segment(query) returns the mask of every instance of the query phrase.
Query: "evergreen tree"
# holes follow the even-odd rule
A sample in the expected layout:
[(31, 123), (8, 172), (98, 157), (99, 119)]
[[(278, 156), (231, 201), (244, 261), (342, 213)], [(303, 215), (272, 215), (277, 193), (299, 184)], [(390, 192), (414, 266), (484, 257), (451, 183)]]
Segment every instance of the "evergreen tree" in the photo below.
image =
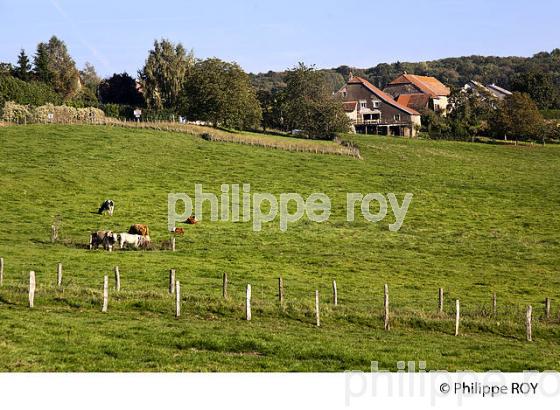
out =
[(14, 70), (14, 76), (24, 81), (29, 81), (31, 78), (31, 66), (30, 61), (24, 50), (22, 48), (18, 57), (17, 65)]
[(76, 68), (75, 63), (69, 54), (65, 43), (53, 35), (48, 43), (39, 43), (34, 61), (36, 78), (52, 86), (56, 92), (66, 99), (74, 97), (81, 88), (79, 73)]

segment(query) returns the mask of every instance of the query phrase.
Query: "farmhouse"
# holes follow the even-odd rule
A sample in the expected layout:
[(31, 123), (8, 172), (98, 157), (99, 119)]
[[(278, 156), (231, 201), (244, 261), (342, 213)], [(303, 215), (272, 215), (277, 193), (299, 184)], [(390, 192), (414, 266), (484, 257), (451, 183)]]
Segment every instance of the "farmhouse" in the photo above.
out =
[(450, 89), (434, 77), (415, 75), (404, 73), (392, 81), (385, 87), (383, 91), (391, 96), (401, 104), (418, 111), (430, 109), (443, 115), (447, 114), (448, 98), (450, 94)]
[(495, 99), (502, 100), (513, 93), (505, 89), (494, 84), (484, 85), (476, 80), (472, 80), (463, 86), (462, 91), (466, 92), (470, 92), (481, 97), (488, 95), (495, 98)]
[(421, 125), (420, 115), (417, 111), (398, 102), (365, 79), (350, 74), (349, 82), (336, 93), (343, 101), (344, 109), (351, 121), (355, 132), (367, 134), (393, 135), (414, 137)]

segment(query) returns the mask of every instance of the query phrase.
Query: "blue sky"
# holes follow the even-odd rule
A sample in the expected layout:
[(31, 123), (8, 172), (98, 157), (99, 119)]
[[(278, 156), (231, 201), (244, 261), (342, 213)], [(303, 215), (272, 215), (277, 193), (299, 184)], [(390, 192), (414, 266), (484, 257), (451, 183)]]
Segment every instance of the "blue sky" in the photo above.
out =
[(32, 55), (39, 41), (46, 41), (53, 33), (65, 41), (79, 68), (87, 61), (92, 62), (102, 76), (124, 71), (134, 74), (142, 65), (154, 39), (164, 37), (183, 44), (201, 58), (214, 56), (229, 61), (237, 61), (245, 70), (253, 72), (286, 69), (301, 61), (321, 67), (334, 67), (344, 64), (357, 67), (369, 67), (381, 62), (418, 61), (461, 55), (512, 55), (529, 56), (539, 51), (548, 51), (560, 46), (560, 0), (413, 0), (279, 1), (176, 1), (170, 0), (148, 1), (114, 1), (98, 0), (89, 2), (60, 0), (0, 0), (0, 61), (15, 63), (20, 47)]

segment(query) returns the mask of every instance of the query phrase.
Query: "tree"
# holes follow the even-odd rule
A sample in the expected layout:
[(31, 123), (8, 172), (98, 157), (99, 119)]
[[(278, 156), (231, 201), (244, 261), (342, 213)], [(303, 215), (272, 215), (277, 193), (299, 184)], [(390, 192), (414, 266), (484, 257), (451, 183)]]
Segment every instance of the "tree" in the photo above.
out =
[(550, 72), (544, 72), (541, 68), (533, 66), (522, 73), (516, 75), (512, 81), (512, 90), (529, 94), (541, 109), (548, 109), (557, 106), (560, 102), (560, 93), (557, 87)]
[(286, 78), (286, 88), (284, 92), (284, 116), (288, 129), (302, 129), (310, 138), (331, 138), (338, 132), (346, 132), (349, 128), (349, 120), (343, 109), (342, 102), (334, 97), (322, 72), (316, 71), (314, 67), (309, 67), (300, 62), (299, 65), (288, 72)]
[(496, 112), (491, 121), (490, 125), (492, 133), (498, 137), (512, 137), (522, 139), (540, 138), (544, 123), (543, 117), (539, 111), (537, 106), (528, 94), (515, 92), (512, 95), (508, 96), (500, 103)]
[(149, 108), (161, 109), (163, 108), (175, 110), (178, 106), (180, 94), (187, 76), (194, 65), (194, 57), (192, 51), (187, 53), (184, 47), (181, 43), (175, 44), (165, 39), (154, 42), (154, 49), (150, 51), (144, 67), (138, 72), (144, 95), (147, 104)]
[(128, 105), (138, 107), (144, 105), (144, 100), (142, 95), (138, 89), (137, 90), (136, 81), (125, 72), (120, 74), (114, 74), (109, 78), (102, 81), (99, 86), (99, 95), (100, 101), (104, 104), (115, 104)]
[(215, 58), (211, 58), (196, 63), (183, 89), (181, 111), (189, 118), (210, 122), (215, 126), (220, 126), (239, 129), (250, 129), (258, 127), (262, 117), (262, 113), (254, 89), (251, 84), (249, 76), (235, 63), (229, 63)]
[(29, 81), (31, 78), (31, 66), (30, 61), (23, 48), (20, 52), (18, 56), (17, 66), (14, 69), (14, 76), (19, 79), (25, 81)]
[(97, 89), (101, 81), (101, 79), (98, 75), (96, 71), (94, 66), (90, 63), (86, 62), (84, 66), (83, 70), (80, 71), (80, 78), (82, 86), (86, 87), (95, 93), (97, 92)]
[(262, 113), (262, 124), (263, 130), (274, 129), (282, 130), (284, 126), (282, 114), (282, 94), (279, 90), (274, 89), (270, 90), (259, 90), (257, 93), (257, 98), (259, 102)]
[(74, 60), (70, 57), (65, 43), (53, 35), (48, 43), (39, 43), (34, 61), (35, 69), (35, 73), (38, 79), (52, 86), (54, 90), (66, 99), (74, 97), (81, 88), (79, 73), (76, 68)]

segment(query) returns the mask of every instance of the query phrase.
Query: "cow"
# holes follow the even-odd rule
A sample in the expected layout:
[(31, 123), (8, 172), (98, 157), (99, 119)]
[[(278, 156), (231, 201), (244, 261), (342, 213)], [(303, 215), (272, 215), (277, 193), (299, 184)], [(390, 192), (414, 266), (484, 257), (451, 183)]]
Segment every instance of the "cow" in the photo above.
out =
[(171, 232), (175, 234), (176, 235), (184, 235), (184, 228), (180, 227), (175, 227)]
[(185, 221), (185, 223), (190, 224), (194, 224), (198, 223), (198, 221), (194, 215), (192, 215), (188, 217)]
[(132, 224), (128, 231), (129, 234), (134, 234), (144, 236), (149, 236), (149, 229), (147, 225), (143, 224)]
[(113, 215), (114, 207), (114, 201), (110, 199), (106, 199), (101, 205), (98, 210), (98, 214), (103, 214), (104, 212), (108, 212), (109, 216), (111, 216)]
[(144, 235), (146, 236), (135, 234), (125, 233), (121, 233), (117, 235), (117, 239), (119, 244), (120, 249), (123, 249), (126, 244), (127, 248), (129, 245), (135, 248), (142, 247), (147, 247), (150, 243), (150, 239), (149, 235)]
[(98, 249), (99, 245), (102, 245), (104, 250), (112, 251), (113, 246), (117, 241), (117, 236), (111, 231), (97, 231), (90, 234), (89, 249), (94, 249), (92, 248)]

